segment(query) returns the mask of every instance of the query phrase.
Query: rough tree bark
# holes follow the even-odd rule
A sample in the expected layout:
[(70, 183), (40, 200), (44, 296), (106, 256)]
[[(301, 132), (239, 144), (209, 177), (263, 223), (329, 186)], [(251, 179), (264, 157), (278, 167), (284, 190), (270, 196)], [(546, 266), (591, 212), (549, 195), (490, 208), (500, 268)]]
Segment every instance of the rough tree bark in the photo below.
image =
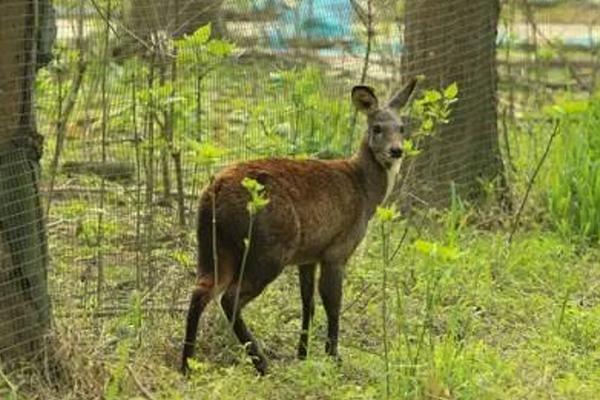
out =
[[(43, 347), (43, 339), (50, 325), (50, 303), (47, 288), (47, 255), (46, 234), (38, 190), (39, 159), (41, 155), (41, 139), (36, 130), (33, 102), (33, 89), (35, 72), (41, 61), (48, 62), (48, 45), (53, 39), (41, 41), (40, 36), (51, 10), (48, 2), (44, 0), (12, 0), (0, 2), (0, 363), (8, 367), (19, 361), (31, 360), (39, 354)], [(49, 29), (46, 33), (53, 37), (53, 32)], [(44, 42), (45, 49), (39, 47)]]
[(498, 142), (496, 102), (497, 75), (496, 70), (496, 37), (500, 6), (499, 0), (407, 0), (405, 11), (405, 53), (402, 60), (403, 78), (407, 80), (415, 76), (424, 75), (425, 80), (421, 87), (443, 88), (455, 81), (459, 87), (459, 101), (453, 106), (452, 119), (437, 135), (424, 143), (424, 150), (416, 163), (413, 175), (408, 182), (407, 191), (431, 205), (446, 206), (451, 196), (451, 182), (455, 183), (458, 194), (464, 199), (476, 200), (482, 196), (482, 182), (496, 181), (503, 188), (504, 172)]

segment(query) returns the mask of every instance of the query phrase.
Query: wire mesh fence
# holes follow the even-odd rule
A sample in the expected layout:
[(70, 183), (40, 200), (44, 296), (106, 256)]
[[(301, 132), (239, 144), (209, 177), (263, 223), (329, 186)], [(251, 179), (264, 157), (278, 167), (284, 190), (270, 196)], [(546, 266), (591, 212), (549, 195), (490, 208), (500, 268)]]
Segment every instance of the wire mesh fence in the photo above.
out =
[[(351, 108), (348, 94), (352, 85), (363, 82), (388, 95), (410, 76), (425, 75), (424, 87), (440, 89), (458, 80), (460, 97), (452, 122), (427, 144), (415, 168), (414, 177), (399, 194), (425, 204), (443, 204), (451, 195), (451, 181), (470, 193), (502, 172), (501, 149), (506, 163), (510, 163), (510, 148), (497, 131), (496, 114), (509, 119), (545, 102), (552, 90), (572, 87), (591, 92), (596, 85), (597, 27), (595, 19), (576, 24), (546, 22), (544, 11), (530, 2), (504, 1), (502, 13), (496, 1), (455, 1), (325, 0), (155, 0), (54, 0), (52, 9), (43, 1), (23, 2), (38, 50), (37, 59), (51, 63), (38, 71), (35, 84), (37, 130), (45, 139), (40, 185), (47, 225), (51, 297), (56, 318), (72, 318), (87, 312), (98, 316), (119, 314), (128, 308), (133, 293), (139, 293), (147, 312), (180, 312), (187, 304), (187, 290), (195, 265), (194, 216), (198, 195), (210, 176), (229, 162), (267, 156), (334, 158), (350, 155), (362, 136), (364, 123)], [(21, 211), (10, 202), (11, 195), (38, 201), (36, 191), (18, 192), (9, 172), (0, 174), (2, 240), (0, 250), (0, 354), (19, 344), (20, 319), (32, 315), (9, 287), (30, 284), (21, 292), (44, 296), (34, 288), (46, 284), (44, 275), (32, 269), (33, 280), (26, 279), (9, 266), (45, 259), (45, 238), (30, 248), (11, 238), (8, 218), (17, 218)], [(1, 120), (25, 112), (13, 109), (4, 93)], [(2, 27), (21, 19), (17, 11), (0, 16)], [(30, 235), (39, 234), (37, 227), (14, 226)], [(23, 54), (27, 54), (27, 41), (12, 40)], [(9, 76), (15, 89), (8, 96), (18, 97), (19, 82)], [(32, 224), (41, 224), (41, 214), (27, 219)], [(22, 54), (15, 65), (33, 63)], [(1, 39), (3, 52), (11, 40)], [(24, 167), (21, 173), (37, 173)], [(0, 136), (2, 147), (9, 141)], [(47, 48), (53, 42), (51, 58)], [(32, 329), (28, 321), (22, 329)]]
[[(49, 128), (45, 165), (50, 233), (60, 251), (52, 253), (56, 275), (61, 275), (60, 267), (70, 270), (70, 291), (53, 295), (58, 310), (78, 310), (87, 303), (107, 314), (126, 308), (132, 288), (147, 292), (147, 307), (178, 310), (186, 303), (185, 283), (194, 267), (194, 244), (189, 240), (199, 191), (212, 173), (231, 161), (266, 156), (304, 156), (330, 158), (349, 154), (360, 135), (359, 127), (351, 129), (352, 116), (348, 99), (350, 85), (372, 69), (380, 82), (398, 82), (400, 36), (395, 23), (387, 21), (390, 37), (382, 37), (379, 51), (368, 40), (350, 2), (223, 2), (190, 1), (168, 2), (135, 1), (130, 3), (92, 2), (56, 3), (57, 38), (55, 62), (39, 77), (40, 95), (38, 100), (40, 126)], [(368, 10), (371, 19), (393, 9), (391, 4)], [(365, 63), (365, 53), (371, 45), (371, 58), (372, 66)], [(383, 55), (395, 63), (384, 62)]]

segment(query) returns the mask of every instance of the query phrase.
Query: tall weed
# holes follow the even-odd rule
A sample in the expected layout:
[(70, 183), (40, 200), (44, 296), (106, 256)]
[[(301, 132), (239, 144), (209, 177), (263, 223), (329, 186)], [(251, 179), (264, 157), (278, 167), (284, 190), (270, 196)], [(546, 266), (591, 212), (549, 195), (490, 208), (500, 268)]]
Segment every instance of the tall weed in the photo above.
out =
[(578, 239), (597, 241), (600, 237), (600, 95), (588, 102), (571, 101), (562, 103), (558, 107), (563, 117), (562, 131), (549, 158), (549, 164), (545, 178), (545, 188), (550, 214), (553, 222), (562, 234)]

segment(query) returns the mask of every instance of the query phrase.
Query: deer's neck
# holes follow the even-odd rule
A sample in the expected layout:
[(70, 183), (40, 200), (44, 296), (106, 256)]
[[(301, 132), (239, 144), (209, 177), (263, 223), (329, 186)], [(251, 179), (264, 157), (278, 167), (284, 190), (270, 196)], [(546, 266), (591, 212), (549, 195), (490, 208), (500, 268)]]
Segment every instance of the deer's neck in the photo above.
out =
[(367, 201), (367, 205), (370, 214), (374, 212), (377, 206), (385, 202), (391, 193), (397, 178), (400, 167), (400, 160), (396, 161), (389, 166), (385, 166), (378, 162), (368, 144), (368, 139), (364, 138), (358, 151), (351, 160), (357, 170)]

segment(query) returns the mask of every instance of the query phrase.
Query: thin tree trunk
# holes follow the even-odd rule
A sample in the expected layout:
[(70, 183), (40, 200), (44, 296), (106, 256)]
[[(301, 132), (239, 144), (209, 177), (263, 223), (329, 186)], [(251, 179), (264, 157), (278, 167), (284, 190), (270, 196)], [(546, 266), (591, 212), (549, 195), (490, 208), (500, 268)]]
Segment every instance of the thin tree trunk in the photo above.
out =
[(45, 224), (38, 191), (39, 160), (41, 153), (41, 141), (36, 129), (33, 102), (33, 89), (36, 66), (37, 39), (39, 34), (41, 2), (33, 0), (14, 0), (0, 3), (0, 362), (8, 366), (18, 361), (31, 360), (42, 352), (44, 336), (50, 326), (50, 301), (47, 289), (47, 250)]
[[(177, 147), (174, 136), (175, 130), (175, 103), (171, 100), (168, 111), (169, 116), (168, 120), (169, 124), (167, 125), (165, 120), (165, 125), (168, 126), (170, 143), (169, 144), (171, 155), (175, 168), (175, 176), (177, 188), (177, 198), (178, 220), (180, 228), (185, 228), (186, 221), (185, 216), (185, 199), (183, 170), (181, 152)], [(171, 96), (175, 99), (177, 84), (177, 59), (176, 55), (177, 49), (173, 49), (174, 54), (171, 60), (171, 72), (170, 76), (172, 87)], [(175, 0), (175, 26), (179, 27), (180, 22), (180, 5), (179, 0)]]
[(147, 109), (145, 117), (146, 131), (146, 141), (148, 139), (146, 171), (145, 213), (144, 224), (145, 235), (144, 239), (145, 243), (145, 264), (148, 269), (147, 274), (148, 285), (152, 287), (154, 283), (154, 268), (152, 260), (152, 251), (154, 239), (154, 199), (155, 177), (155, 143), (154, 120), (154, 113), (155, 99), (153, 93), (155, 82), (155, 55), (153, 55), (149, 67), (147, 82), (147, 89), (150, 94), (146, 107)]
[[(108, 0), (106, 7), (106, 18), (104, 30), (103, 45), (103, 62), (101, 68), (101, 103), (102, 107), (101, 114), (101, 159), (102, 165), (106, 165), (107, 159), (107, 136), (109, 127), (110, 101), (108, 94), (107, 80), (109, 55), (110, 26), (109, 23), (112, 16), (112, 1)], [(100, 185), (99, 208), (97, 221), (96, 238), (96, 262), (97, 270), (96, 303), (97, 309), (101, 309), (103, 305), (103, 292), (105, 276), (104, 265), (104, 254), (102, 249), (104, 242), (104, 209), (106, 201), (106, 177), (102, 175)]]
[(142, 272), (141, 265), (142, 239), (141, 235), (142, 219), (142, 183), (141, 172), (142, 164), (141, 139), (139, 133), (138, 123), (137, 90), (136, 82), (137, 76), (135, 69), (132, 74), (132, 107), (131, 111), (132, 119), (132, 123), (134, 131), (135, 154), (136, 184), (136, 226), (135, 230), (136, 244), (135, 265), (136, 275), (136, 290), (142, 290)]
[[(160, 149), (161, 153), (160, 155), (163, 186), (163, 197), (162, 201), (166, 204), (170, 204), (171, 198), (171, 180), (170, 165), (169, 161), (172, 142), (173, 124), (171, 103), (161, 112), (164, 118), (162, 129), (162, 137), (163, 141)], [(168, 65), (164, 54), (158, 55), (159, 84), (163, 88), (167, 80), (167, 69)]]

